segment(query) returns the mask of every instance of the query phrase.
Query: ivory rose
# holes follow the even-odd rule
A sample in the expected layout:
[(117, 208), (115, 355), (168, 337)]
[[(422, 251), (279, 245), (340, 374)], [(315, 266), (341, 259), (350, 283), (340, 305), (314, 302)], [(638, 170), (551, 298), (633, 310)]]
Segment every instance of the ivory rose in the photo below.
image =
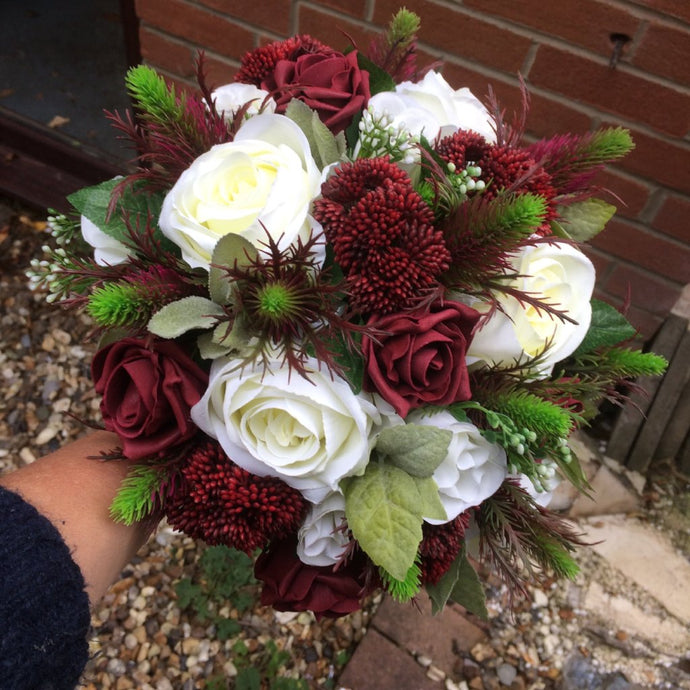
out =
[(454, 90), (438, 72), (430, 70), (420, 82), (405, 81), (396, 86), (395, 92), (381, 92), (373, 96), (369, 101), (369, 111), (373, 114), (386, 115), (392, 120), (391, 125), (399, 130), (406, 131), (416, 140), (422, 135), (431, 142), (439, 135), (446, 136), (460, 129), (476, 131), (492, 144), (496, 140), (492, 119), (488, 111), (467, 87)]
[[(415, 411), (407, 418), (409, 423), (436, 427), (449, 430), (453, 434), (445, 458), (434, 472), (433, 477), (439, 489), (439, 495), (449, 521), (454, 519), (463, 512), (479, 504), (494, 493), (501, 485), (507, 474), (507, 457), (505, 451), (501, 446), (491, 443), (482, 436), (477, 427), (470, 423), (458, 421), (451, 413), (444, 411), (428, 414), (421, 411)], [(440, 524), (446, 521), (424, 518), (430, 524)]]
[(246, 113), (248, 115), (254, 116), (263, 110), (269, 112), (274, 112), (276, 106), (275, 102), (268, 92), (251, 84), (231, 83), (222, 86), (213, 91), (212, 96), (218, 113), (222, 113), (225, 119), (231, 121), (238, 110), (249, 103)]
[(334, 491), (322, 501), (312, 506), (298, 533), (297, 554), (303, 563), (318, 566), (334, 565), (340, 561), (349, 542), (347, 531), (343, 529), (345, 514), (345, 499), (343, 494)]
[[(566, 242), (550, 242), (524, 247), (513, 261), (513, 269), (517, 277), (508, 283), (511, 287), (540, 299), (566, 314), (569, 320), (563, 320), (541, 308), (521, 303), (513, 297), (498, 291), (495, 296), (503, 309), (496, 309), (474, 334), (468, 353), (470, 361), (481, 360), (490, 364), (509, 366), (520, 360), (537, 356), (544, 352), (536, 372), (539, 377), (548, 376), (557, 362), (572, 354), (582, 341), (589, 327), (591, 319), (590, 301), (595, 284), (595, 270), (590, 260), (580, 251)], [(482, 309), (480, 303), (472, 303), (473, 308)]]
[(98, 265), (104, 266), (122, 263), (128, 260), (131, 252), (123, 243), (102, 231), (99, 227), (85, 216), (82, 215), (80, 227), (82, 236), (85, 241), (94, 248), (94, 259)]
[(159, 221), (162, 232), (181, 249), (183, 259), (192, 267), (208, 268), (214, 247), (220, 238), (230, 233), (237, 233), (259, 248), (267, 242), (267, 232), (282, 249), (301, 238), (305, 242), (313, 231), (319, 233), (320, 229), (309, 213), (312, 200), (319, 192), (321, 175), (312, 157), (307, 139), (297, 125), (284, 116), (269, 113), (253, 116), (243, 124), (232, 142), (216, 145), (196, 159), (180, 177), (164, 200)]
[(311, 502), (320, 502), (330, 492), (336, 490), (342, 477), (362, 474), (368, 461), (372, 442), (372, 429), (382, 421), (381, 415), (368, 397), (354, 394), (346, 382), (320, 371), (316, 361), (308, 361), (309, 381), (279, 362), (271, 362), (266, 369), (262, 365), (242, 368), (235, 359), (218, 358), (212, 364), (208, 389), (192, 411), (192, 419), (207, 434), (217, 439), (227, 454), (236, 464), (257, 475), (278, 477), (301, 492)]

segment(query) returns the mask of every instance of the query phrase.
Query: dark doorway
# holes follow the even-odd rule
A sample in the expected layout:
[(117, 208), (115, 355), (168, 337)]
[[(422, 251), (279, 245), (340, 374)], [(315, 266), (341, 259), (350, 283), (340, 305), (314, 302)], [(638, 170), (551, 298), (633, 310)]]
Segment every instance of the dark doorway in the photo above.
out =
[[(104, 116), (104, 109), (121, 111), (130, 106), (124, 87), (124, 77), (129, 65), (136, 61), (136, 26), (132, 0), (70, 0), (64, 3), (53, 0), (0, 0), (0, 143), (4, 174), (0, 175), (0, 187), (10, 194), (27, 197), (36, 197), (35, 179), (41, 168), (47, 166), (45, 173), (53, 176), (53, 184), (69, 187), (101, 178), (122, 166), (132, 155), (116, 137), (116, 133)], [(42, 199), (27, 198), (40, 204)], [(22, 186), (30, 188), (22, 194)]]

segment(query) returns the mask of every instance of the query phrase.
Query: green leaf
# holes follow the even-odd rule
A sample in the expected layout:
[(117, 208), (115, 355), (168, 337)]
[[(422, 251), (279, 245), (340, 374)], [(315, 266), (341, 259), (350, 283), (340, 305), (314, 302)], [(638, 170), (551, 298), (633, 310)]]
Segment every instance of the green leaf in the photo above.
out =
[(570, 205), (558, 207), (562, 222), (557, 225), (566, 237), (581, 243), (590, 240), (603, 230), (616, 211), (616, 207), (597, 198), (590, 198)]
[(155, 335), (168, 339), (174, 339), (193, 329), (207, 329), (213, 327), (225, 313), (221, 306), (210, 300), (200, 296), (189, 296), (166, 305), (152, 316), (148, 324), (148, 330)]
[(610, 347), (633, 337), (637, 333), (635, 329), (619, 311), (612, 306), (600, 300), (593, 299), (591, 303), (592, 307), (592, 314), (590, 326), (582, 342), (572, 356), (576, 357), (590, 352), (600, 347)]
[(231, 619), (222, 619), (216, 622), (216, 637), (222, 641), (226, 641), (241, 632), (242, 628), (238, 621)]
[(375, 564), (382, 567), (395, 579), (403, 581), (415, 560), (422, 537), (422, 498), (415, 479), (397, 467), (374, 461), (369, 463), (363, 476), (354, 478), (344, 484), (348, 524), (354, 536)]
[(136, 229), (138, 221), (143, 227), (150, 216), (156, 227), (154, 237), (165, 244), (166, 251), (175, 246), (156, 228), (165, 194), (161, 192), (136, 193), (132, 186), (126, 186), (112, 214), (108, 218), (108, 210), (114, 188), (122, 182), (122, 178), (114, 178), (94, 186), (83, 188), (69, 196), (68, 200), (79, 213), (85, 216), (106, 234), (130, 247), (131, 239), (126, 220), (132, 229)]
[(318, 167), (322, 170), (327, 166), (341, 160), (346, 150), (346, 143), (344, 134), (340, 133), (336, 137), (321, 120), (316, 112), (307, 106), (304, 102), (294, 98), (289, 104), (284, 114), (296, 123), (305, 135), (309, 143), (312, 155)]
[(379, 435), (375, 447), (378, 454), (397, 467), (416, 477), (430, 477), (446, 456), (449, 444), (452, 438), (452, 432), (448, 430), (430, 426), (409, 424), (384, 429)]
[(459, 561), (457, 569), (457, 579), (449, 597), (470, 612), (476, 615), (483, 620), (488, 620), (488, 612), (486, 608), (486, 601), (484, 589), (480, 580), (476, 572), (467, 558), (464, 549), (456, 560)]
[(488, 617), (485, 602), (485, 594), (481, 583), (474, 569), (467, 558), (464, 546), (461, 552), (448, 570), (436, 584), (425, 586), (432, 603), (432, 612), (434, 616), (442, 610), (449, 599), (461, 604), (469, 611), (477, 615), (485, 621)]
[(261, 690), (261, 676), (257, 668), (253, 667), (247, 667), (239, 670), (235, 680), (235, 686), (236, 690)]
[(216, 343), (213, 336), (213, 332), (206, 331), (198, 336), (197, 341), (197, 347), (201, 358), (212, 360), (230, 354), (231, 349), (222, 345)]
[(378, 93), (386, 91), (395, 91), (396, 85), (391, 75), (377, 65), (367, 57), (360, 52), (357, 55), (358, 66), (369, 73), (370, 92), (372, 96)]
[(179, 608), (183, 610), (189, 607), (193, 607), (197, 612), (201, 609), (206, 610), (207, 599), (200, 585), (192, 583), (191, 578), (184, 578), (175, 584), (175, 591), (177, 596)]
[(438, 486), (432, 477), (420, 478), (414, 477), (420, 496), (420, 511), (424, 518), (447, 521), (448, 517), (446, 511), (440, 499)]
[(229, 233), (218, 240), (212, 253), (209, 275), (209, 293), (212, 300), (218, 304), (225, 305), (231, 303), (232, 281), (221, 267), (233, 267), (236, 263), (240, 266), (246, 265), (258, 257), (258, 251), (254, 245), (243, 237), (234, 233)]

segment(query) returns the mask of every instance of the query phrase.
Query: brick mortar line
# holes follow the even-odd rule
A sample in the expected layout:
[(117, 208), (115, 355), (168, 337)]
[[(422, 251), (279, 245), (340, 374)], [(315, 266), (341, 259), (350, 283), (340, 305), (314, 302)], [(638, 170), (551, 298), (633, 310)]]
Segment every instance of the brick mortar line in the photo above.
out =
[[(620, 0), (607, 0), (607, 4), (619, 10), (630, 13), (634, 17), (642, 21), (652, 19), (661, 25), (690, 32), (690, 24), (672, 16), (625, 2), (620, 2)], [(427, 0), (432, 4), (450, 9), (456, 9), (460, 7), (468, 14), (478, 18), (488, 16), (480, 10), (463, 5), (459, 5), (453, 0)], [(500, 22), (509, 25), (513, 25), (512, 20), (488, 15)]]
[[(434, 0), (429, 0), (437, 5), (465, 15), (532, 40), (539, 36), (539, 44), (561, 49), (566, 46), (570, 52), (583, 58), (590, 59), (602, 65), (608, 65), (609, 57), (603, 57), (592, 51), (572, 43), (566, 39), (556, 38), (533, 27), (525, 27), (508, 20), (449, 2)], [(371, 19), (363, 20), (357, 17), (341, 13), (329, 6), (319, 4), (318, 0), (296, 0), (291, 7), (295, 23), (301, 6), (305, 6), (336, 18), (340, 18), (357, 25), (364, 30), (373, 31), (380, 29), (378, 25), (372, 23)], [(179, 0), (186, 5), (197, 8), (220, 18), (229, 19), (235, 24), (243, 28), (280, 39), (284, 36), (273, 31), (247, 21), (241, 18), (189, 0)], [(686, 87), (663, 76), (637, 68), (624, 62), (619, 62), (619, 68), (624, 68), (634, 76), (644, 78), (686, 95), (690, 95), (690, 87)], [(297, 30), (293, 22), (291, 33), (295, 34)], [(421, 17), (422, 23), (425, 17)]]
[[(161, 38), (165, 39), (181, 47), (187, 47), (196, 53), (200, 50), (203, 50), (204, 54), (211, 57), (221, 62), (229, 63), (229, 66), (237, 70), (240, 68), (240, 62), (226, 55), (223, 55), (207, 47), (202, 46), (187, 39), (174, 35), (146, 22), (142, 22), (142, 28)], [(166, 72), (168, 76), (177, 79), (189, 80), (190, 78), (177, 74)]]
[[(627, 259), (618, 256), (597, 247), (592, 246), (588, 249), (595, 250), (601, 255), (612, 259), (612, 266), (608, 267), (605, 272), (605, 276), (597, 274), (597, 285), (604, 291), (608, 292), (602, 283), (607, 283), (611, 277), (616, 263), (627, 268), (633, 268), (644, 275), (647, 278), (653, 278), (664, 287), (670, 289), (682, 290), (685, 284), (668, 278), (664, 276)], [(636, 304), (637, 308), (644, 309)]]
[[(690, 134), (685, 137), (675, 137), (653, 129), (649, 125), (617, 113), (610, 113), (578, 100), (573, 100), (566, 95), (534, 85), (525, 77), (529, 93), (542, 96), (566, 106), (572, 110), (596, 120), (615, 120), (619, 125), (638, 130), (647, 135), (671, 145), (679, 145), (690, 153)], [(479, 63), (473, 62), (469, 59), (420, 43), (420, 47), (432, 54), (436, 54), (445, 62), (463, 67), (479, 74), (488, 79), (493, 78), (508, 86), (519, 87), (518, 77), (502, 70)]]

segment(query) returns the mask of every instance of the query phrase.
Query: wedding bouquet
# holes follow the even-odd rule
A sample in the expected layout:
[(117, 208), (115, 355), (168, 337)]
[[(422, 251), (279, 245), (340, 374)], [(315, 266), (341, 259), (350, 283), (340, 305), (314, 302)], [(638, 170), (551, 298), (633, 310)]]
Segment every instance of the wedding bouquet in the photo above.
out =
[(135, 461), (111, 508), (114, 519), (130, 523), (155, 513), (192, 537), (257, 555), (254, 574), (263, 583), (262, 602), (278, 608), (335, 616), (356, 610), (366, 595), (380, 588), (402, 601), (426, 587), (438, 611), (450, 598), (481, 614), (482, 589), (472, 562), (487, 561), (518, 591), (534, 570), (571, 576), (577, 571), (571, 552), (579, 537), (563, 519), (544, 508), (550, 490), (562, 478), (587, 491), (587, 481), (568, 445), (568, 435), (593, 417), (602, 398), (624, 395), (624, 379), (663, 371), (664, 360), (620, 346), (635, 333), (619, 311), (592, 298), (596, 271), (578, 245), (600, 232), (616, 208), (599, 199), (592, 180), (601, 167), (632, 150), (630, 135), (620, 127), (523, 143), (524, 114), (508, 121), (491, 95), (486, 107), (466, 88), (454, 90), (435, 69), (419, 69), (416, 62), (417, 16), (403, 9), (367, 50), (337, 51), (306, 34), (263, 46), (246, 55), (233, 83), (211, 90), (199, 59), (199, 93), (177, 91), (147, 66), (134, 67), (126, 76), (135, 114), (109, 116), (137, 150), (137, 171), (70, 195), (75, 214), (50, 219), (59, 246), (33, 268), (32, 279), (66, 307), (86, 310), (101, 341), (91, 367), (105, 428), (118, 434), (121, 446), (105, 456)]

